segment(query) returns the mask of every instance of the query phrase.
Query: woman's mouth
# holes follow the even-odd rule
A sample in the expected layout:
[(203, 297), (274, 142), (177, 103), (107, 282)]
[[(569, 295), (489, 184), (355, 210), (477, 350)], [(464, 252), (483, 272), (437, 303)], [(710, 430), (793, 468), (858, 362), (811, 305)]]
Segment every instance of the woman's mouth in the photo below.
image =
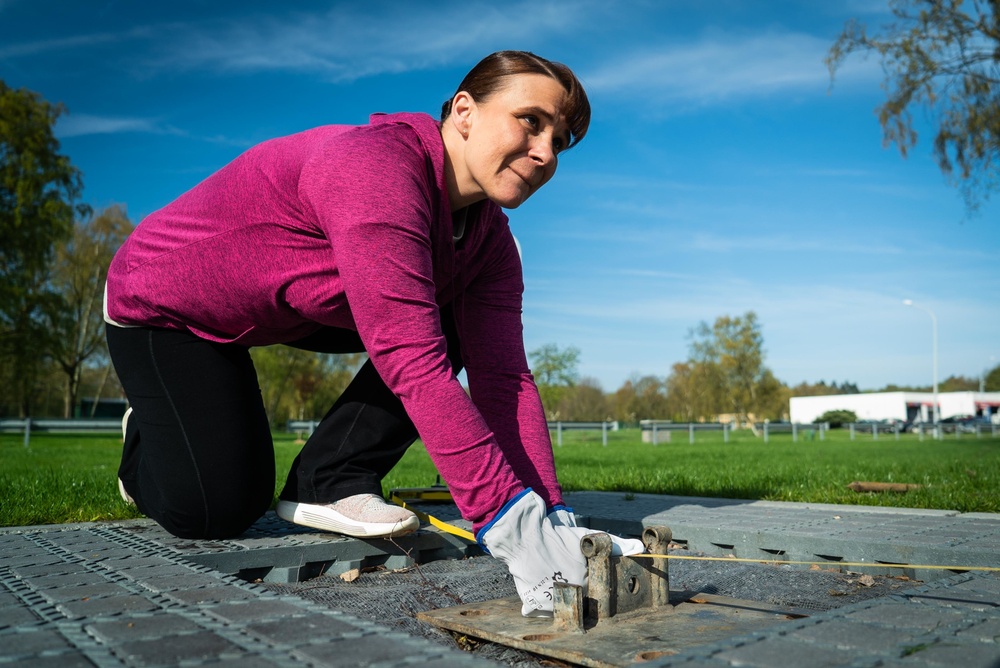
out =
[(512, 168), (511, 167), (511, 171), (515, 173), (521, 180), (525, 182), (528, 187), (533, 190), (536, 186), (532, 183), (532, 179), (523, 175), (517, 171)]

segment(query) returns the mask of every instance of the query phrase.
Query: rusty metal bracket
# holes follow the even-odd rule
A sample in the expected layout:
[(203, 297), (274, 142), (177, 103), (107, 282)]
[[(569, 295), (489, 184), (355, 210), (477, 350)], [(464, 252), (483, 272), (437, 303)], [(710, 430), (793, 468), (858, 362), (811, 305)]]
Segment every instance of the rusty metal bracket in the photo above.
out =
[[(587, 626), (595, 626), (616, 616), (638, 610), (661, 608), (669, 605), (669, 579), (668, 560), (664, 558), (648, 559), (635, 559), (613, 555), (613, 543), (606, 533), (592, 533), (581, 539), (581, 550), (588, 563), (588, 582), (586, 595), (580, 586), (556, 582), (554, 589), (554, 626), (562, 630), (583, 633)], [(642, 538), (648, 554), (666, 554), (672, 535), (668, 527), (649, 527), (644, 530)]]
[[(417, 618), (456, 633), (479, 638), (580, 665), (610, 668), (673, 654), (683, 649), (770, 627), (784, 620), (804, 616), (802, 612), (764, 604), (693, 592), (670, 592), (667, 558), (637, 558), (612, 556), (613, 545), (606, 533), (587, 534), (581, 541), (581, 550), (588, 562), (588, 587), (555, 583), (553, 619), (521, 617), (521, 599), (514, 597), (418, 613)], [(650, 527), (644, 530), (642, 540), (649, 554), (666, 554), (672, 533), (665, 527)]]

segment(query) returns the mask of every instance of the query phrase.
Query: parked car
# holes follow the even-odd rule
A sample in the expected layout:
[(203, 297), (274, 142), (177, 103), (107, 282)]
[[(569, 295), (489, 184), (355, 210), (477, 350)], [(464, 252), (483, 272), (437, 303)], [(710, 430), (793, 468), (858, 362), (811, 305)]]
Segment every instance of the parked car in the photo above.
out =
[[(876, 430), (880, 433), (895, 433), (895, 428), (896, 420), (891, 420), (864, 419), (855, 421), (854, 426), (857, 431), (866, 431)], [(900, 431), (904, 431), (901, 425)]]
[(953, 415), (941, 420), (942, 429), (946, 433), (954, 433), (958, 431), (966, 433), (970, 433), (975, 432), (976, 416), (970, 415)]

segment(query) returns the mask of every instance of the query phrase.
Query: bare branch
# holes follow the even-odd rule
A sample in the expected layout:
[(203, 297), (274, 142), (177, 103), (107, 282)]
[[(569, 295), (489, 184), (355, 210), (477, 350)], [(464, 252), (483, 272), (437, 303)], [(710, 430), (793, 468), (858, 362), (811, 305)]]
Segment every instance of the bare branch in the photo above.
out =
[(937, 117), (938, 128), (933, 141), (934, 157), (946, 178), (961, 191), (970, 213), (1000, 185), (997, 163), (1000, 156), (1000, 0), (890, 0), (890, 8), (896, 20), (874, 33), (856, 19), (849, 20), (829, 51), (826, 61), (832, 81), (838, 69), (852, 53), (879, 54), (885, 76), (882, 84), (887, 100), (875, 110), (883, 132), (883, 145), (897, 145), (904, 158), (917, 143), (918, 136), (913, 127), (911, 108), (923, 107)]

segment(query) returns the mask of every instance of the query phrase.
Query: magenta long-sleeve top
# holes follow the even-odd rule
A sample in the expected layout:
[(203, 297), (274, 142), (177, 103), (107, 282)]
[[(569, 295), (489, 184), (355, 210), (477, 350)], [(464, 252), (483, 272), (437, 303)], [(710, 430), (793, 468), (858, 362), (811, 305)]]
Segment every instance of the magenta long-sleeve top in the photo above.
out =
[[(478, 530), (511, 498), (530, 485), (550, 506), (562, 503), (543, 409), (525, 357), (521, 319), (523, 284), (520, 261), (507, 219), (498, 206), (487, 200), (456, 243), (444, 169), (444, 148), (437, 122), (425, 114), (374, 115), (367, 126), (324, 126), (257, 145), (170, 204), (145, 218), (119, 250), (108, 271), (107, 314), (114, 323), (187, 330), (207, 340), (253, 346), (294, 341), (326, 325), (356, 330), (382, 380), (399, 397), (464, 517)], [(452, 373), (440, 322), (439, 307), (452, 303), (471, 397)]]

